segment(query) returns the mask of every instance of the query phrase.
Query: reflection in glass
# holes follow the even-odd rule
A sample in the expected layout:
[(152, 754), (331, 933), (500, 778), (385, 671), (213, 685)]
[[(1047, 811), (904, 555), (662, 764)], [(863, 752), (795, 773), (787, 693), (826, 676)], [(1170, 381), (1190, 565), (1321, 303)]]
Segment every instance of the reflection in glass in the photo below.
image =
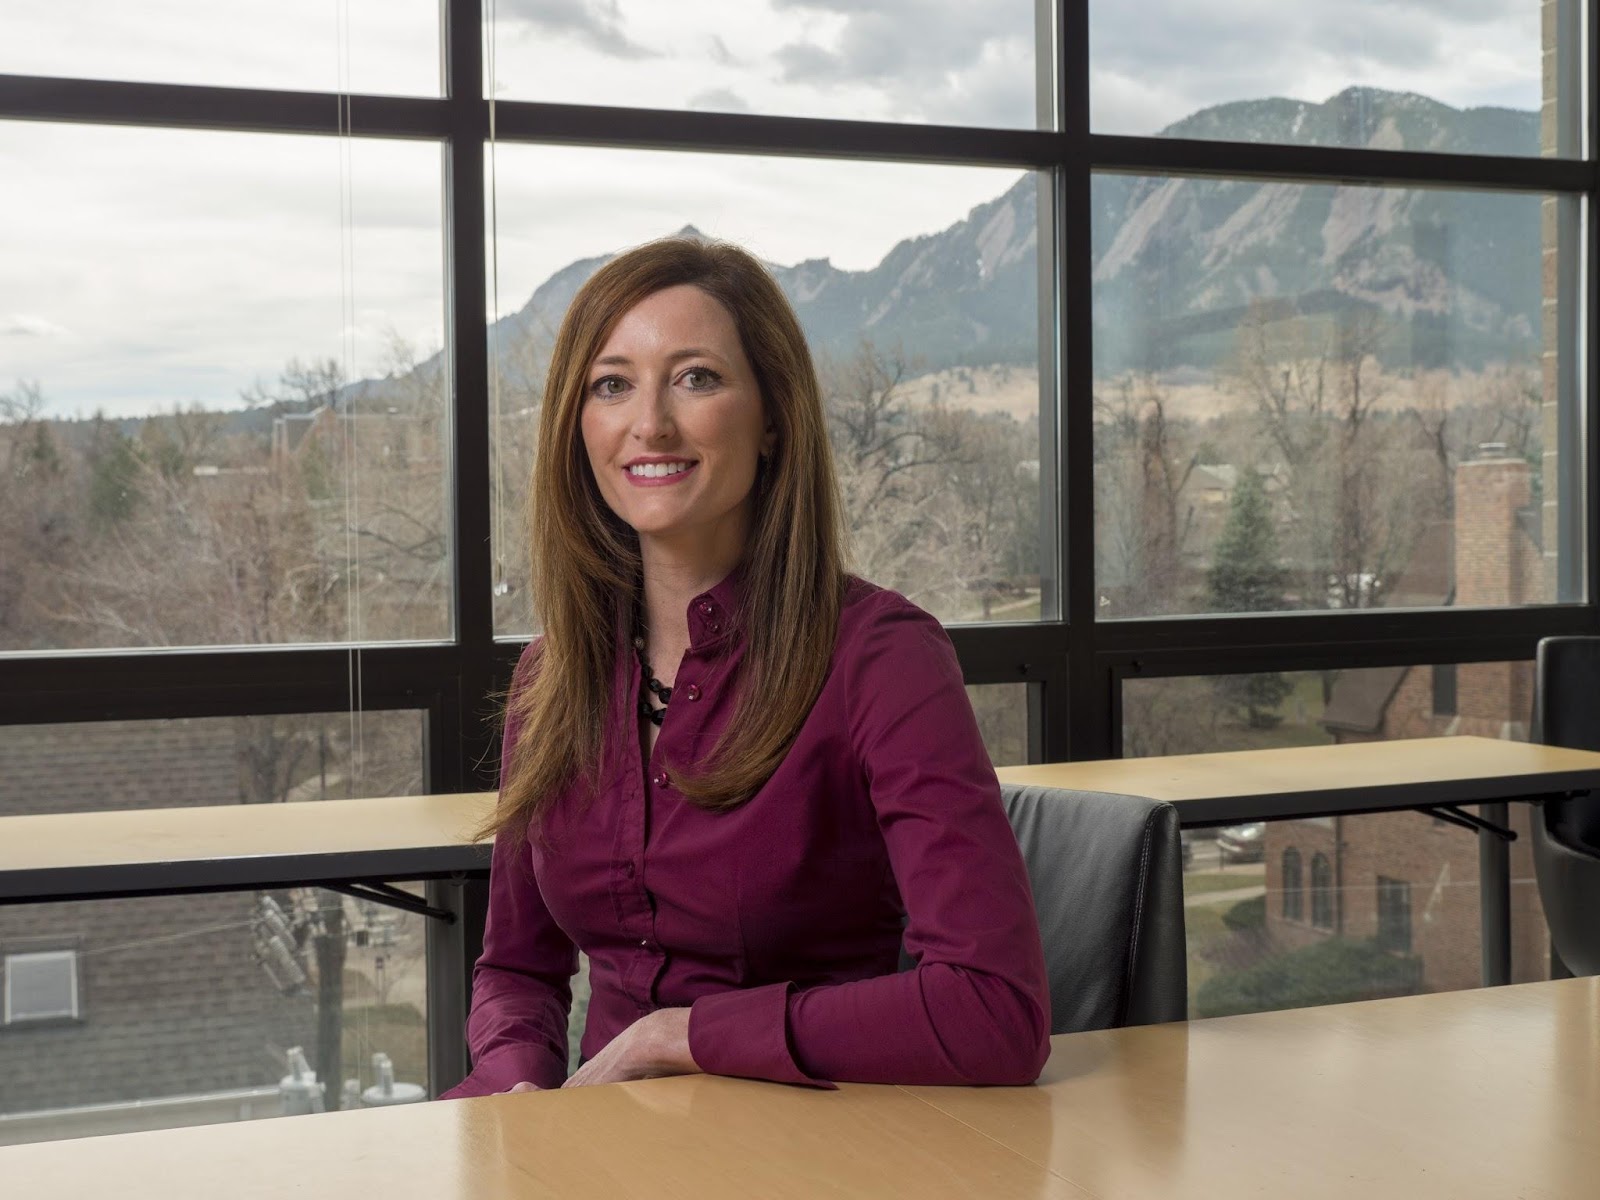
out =
[[(318, 1099), (327, 1111), (343, 1107), (344, 1080), (374, 1084), (373, 1054), (389, 1054), (398, 1080), (427, 1085), (424, 919), (313, 887), (271, 891), (0, 906), (0, 951), (71, 951), (76, 957), (80, 998), (76, 1020), (15, 1024), (0, 1031), (0, 1144), (271, 1116), (306, 1109), (307, 1096), (280, 1086), (295, 1046), (328, 1088)], [(401, 711), (0, 727), (0, 815), (310, 801), (422, 792), (423, 715)]]
[[(1480, 986), (1482, 979), (1478, 838), (1471, 832), (1421, 813), (1392, 813), (1279, 821), (1184, 832), (1190, 850), (1184, 876), (1192, 1016), (1203, 1016)], [(1131, 757), (1452, 735), (1526, 739), (1533, 671), (1529, 661), (1127, 680), (1123, 684), (1124, 752)], [(1528, 805), (1511, 805), (1510, 824), (1523, 835), (1510, 846), (1513, 981), (1549, 978), (1548, 938), (1527, 841)]]
[(769, 263), (800, 317), (818, 363), (858, 574), (909, 597), (947, 622), (1037, 620), (1040, 616), (1040, 449), (1038, 179), (1004, 170), (501, 145), (496, 148), (499, 299), (490, 309), (506, 314), (489, 329), (494, 440), (498, 633), (528, 632), (522, 514), (546, 366), (556, 329), (576, 289), (617, 249), (681, 230), (740, 242)]
[(1027, 0), (913, 0), (882, 6), (842, 3), (837, 0), (746, 0), (733, 4), (615, 0), (604, 5), (502, 3), (486, 6), (486, 88), (501, 98), (634, 107), (1019, 128), (1035, 128), (1043, 88), (1045, 112), (1052, 112), (1048, 64), (1040, 70), (1037, 48), (1053, 44), (1048, 28), (1039, 33), (1035, 23), (1051, 21), (1050, 7)]
[(1577, 418), (1570, 316), (1576, 309), (1575, 281), (1561, 282), (1553, 264), (1576, 245), (1576, 203), (1525, 195), (1104, 175), (1095, 180), (1095, 349), (1096, 573), (1101, 617), (1371, 607), (1506, 606), (1581, 599), (1581, 466), (1572, 441), (1554, 433)]
[(0, 192), (0, 291), (10, 309), (0, 320), (0, 650), (269, 644), (441, 638), (449, 634), (446, 390), (439, 148), (427, 143), (0, 123), (0, 158), (27, 163)]

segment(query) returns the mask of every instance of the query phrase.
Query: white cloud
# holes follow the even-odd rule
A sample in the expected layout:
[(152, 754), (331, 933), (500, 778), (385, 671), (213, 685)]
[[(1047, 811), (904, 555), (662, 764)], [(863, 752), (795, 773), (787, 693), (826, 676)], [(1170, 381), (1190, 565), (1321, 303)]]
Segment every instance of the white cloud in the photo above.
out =
[(1104, 132), (1150, 134), (1210, 104), (1280, 95), (1318, 103), (1355, 84), (1415, 92), (1457, 107), (1490, 105), (1537, 109), (1540, 94), (1541, 48), (1538, 6), (1523, 0), (1319, 0), (1315, 3), (1286, 3), (1256, 0), (1199, 5), (1183, 0), (1094, 0), (1090, 7), (1093, 127)]
[(22, 313), (0, 315), (0, 337), (11, 338), (48, 338), (65, 336), (69, 331), (65, 327), (40, 316)]

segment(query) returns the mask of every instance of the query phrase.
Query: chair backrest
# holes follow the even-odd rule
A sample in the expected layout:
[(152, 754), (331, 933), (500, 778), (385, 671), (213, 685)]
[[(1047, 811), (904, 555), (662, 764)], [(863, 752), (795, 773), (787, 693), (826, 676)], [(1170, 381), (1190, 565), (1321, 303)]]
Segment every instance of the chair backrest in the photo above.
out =
[(1003, 784), (1002, 797), (1028, 870), (1039, 918), (1051, 992), (1051, 1033), (1181, 1020), (1187, 1016), (1187, 982), (1181, 851), (1176, 810), (1169, 804), (1138, 797)]
[[(1577, 975), (1600, 974), (1600, 793), (1591, 793), (1545, 803), (1532, 821), (1531, 843), (1540, 893), (1553, 942), (1564, 964)], [(1600, 750), (1600, 636), (1561, 636), (1542, 639), (1537, 648), (1533, 733), (1534, 741), (1579, 749)]]

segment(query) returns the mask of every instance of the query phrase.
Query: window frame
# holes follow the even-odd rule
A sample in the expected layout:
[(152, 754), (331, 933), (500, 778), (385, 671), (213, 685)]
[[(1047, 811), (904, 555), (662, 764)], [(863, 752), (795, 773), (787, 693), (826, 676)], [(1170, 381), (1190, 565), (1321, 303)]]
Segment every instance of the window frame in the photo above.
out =
[(1297, 847), (1289, 846), (1283, 851), (1280, 864), (1282, 897), (1281, 904), (1281, 919), (1299, 922), (1305, 921), (1304, 889), (1302, 857)]
[(1338, 922), (1336, 888), (1332, 865), (1327, 855), (1319, 851), (1312, 856), (1309, 867), (1310, 923), (1313, 928), (1327, 932), (1334, 932)]
[[(1194, 141), (1090, 133), (1088, 0), (1055, 0), (1054, 46), (1040, 46), (1039, 60), (1054, 63), (1054, 130), (1004, 130), (508, 101), (494, 103), (494, 134), (503, 141), (955, 163), (1036, 170), (1052, 182), (1053, 203), (1041, 219), (1041, 260), (1049, 274), (1041, 350), (1054, 364), (1040, 390), (1084, 401), (1055, 405), (1055, 428), (1041, 431), (1041, 527), (1059, 584), (1043, 604), (1058, 620), (949, 628), (968, 683), (1033, 683), (1029, 758), (1039, 762), (1119, 756), (1122, 678), (1529, 658), (1543, 635), (1600, 632), (1600, 521), (1582, 530), (1584, 602), (1510, 610), (1454, 609), (1094, 620), (1090, 181), (1097, 172), (1192, 175), (1300, 182), (1359, 182), (1573, 194), (1586, 198), (1582, 345), (1594, 345), (1600, 322), (1600, 175), (1592, 147), (1578, 160)], [(326, 96), (285, 91), (0, 75), (0, 119), (421, 139), (439, 142), (446, 157), (447, 337), (451, 349), (454, 638), (441, 643), (363, 648), (363, 697), (374, 706), (408, 707), (427, 695), (436, 727), (462, 730), (461, 739), (430, 746), (430, 784), (442, 790), (493, 784), (494, 736), (481, 699), (506, 685), (519, 648), (493, 636), (489, 495), (473, 484), (490, 473), (485, 328), (484, 162), (491, 107), (483, 97), (482, 0), (443, 0), (444, 90), (439, 98), (356, 95), (331, 110)], [(0, 722), (21, 724), (124, 716), (244, 715), (348, 703), (348, 646), (6, 655)], [(1592, 355), (1584, 355), (1582, 475), (1591, 496), (1600, 480), (1600, 432)], [(1585, 77), (1595, 79), (1595, 37), (1582, 54)]]
[(1414, 935), (1411, 906), (1411, 882), (1377, 874), (1375, 878), (1375, 897), (1376, 925), (1374, 939), (1379, 947), (1391, 953), (1408, 955), (1414, 953)]

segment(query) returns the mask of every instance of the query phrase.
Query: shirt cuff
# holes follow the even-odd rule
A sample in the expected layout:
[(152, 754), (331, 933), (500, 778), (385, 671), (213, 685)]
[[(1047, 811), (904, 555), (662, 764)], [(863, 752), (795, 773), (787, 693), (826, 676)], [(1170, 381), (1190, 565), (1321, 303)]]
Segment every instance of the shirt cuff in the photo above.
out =
[(788, 1038), (788, 999), (796, 986), (791, 982), (701, 996), (691, 1006), (688, 1035), (691, 1055), (700, 1069), (706, 1073), (774, 1081), (831, 1089), (837, 1085), (808, 1075), (795, 1060)]
[(548, 1053), (534, 1045), (515, 1045), (503, 1048), (479, 1061), (465, 1079), (439, 1096), (440, 1100), (485, 1096), (506, 1091), (517, 1083), (525, 1081), (535, 1083), (541, 1090), (559, 1088), (565, 1080), (564, 1070), (555, 1067)]

